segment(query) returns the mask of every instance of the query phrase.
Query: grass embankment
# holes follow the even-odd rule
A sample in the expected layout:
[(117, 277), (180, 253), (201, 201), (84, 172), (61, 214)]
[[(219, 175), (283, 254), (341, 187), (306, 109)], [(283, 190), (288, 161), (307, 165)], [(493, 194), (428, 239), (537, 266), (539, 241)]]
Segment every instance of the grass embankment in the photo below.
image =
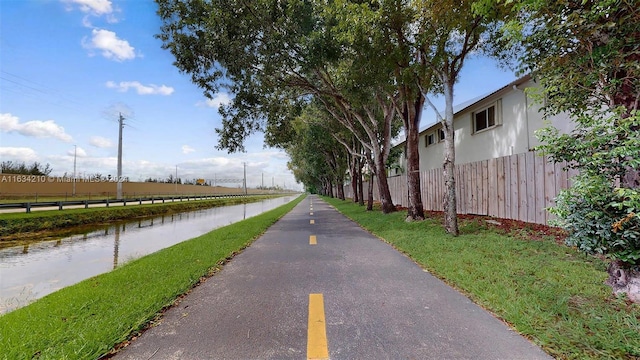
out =
[(223, 262), (248, 245), (281, 217), (302, 200), (301, 196), (295, 200), (278, 208), (240, 222), (224, 227), (125, 264), (113, 271), (86, 280), (51, 294), (25, 307), (16, 310), (0, 317), (0, 357), (7, 359), (95, 359), (110, 352), (114, 346), (126, 340), (151, 321), (165, 308), (207, 276), (211, 275)]
[(640, 306), (612, 297), (610, 288), (603, 283), (607, 276), (605, 263), (597, 258), (586, 256), (556, 242), (552, 239), (529, 240), (525, 231), (503, 235), (492, 226), (480, 220), (460, 220), (461, 236), (453, 237), (444, 232), (441, 218), (411, 223), (404, 222), (405, 212), (384, 215), (379, 212), (366, 212), (364, 208), (347, 201), (325, 198), (327, 202), (371, 232), (396, 247), (433, 274), (464, 293), (474, 301), (492, 312), (539, 345), (552, 356), (563, 359), (634, 359), (640, 357)]
[(83, 209), (56, 210), (13, 213), (5, 213), (0, 215), (0, 241), (5, 240), (24, 239), (31, 233), (54, 230), (58, 232), (64, 229), (88, 225), (107, 223), (135, 218), (151, 217), (208, 208), (260, 201), (275, 196), (269, 195), (257, 195), (255, 196), (226, 198), (207, 200), (169, 202), (153, 204), (110, 207), (103, 207)]

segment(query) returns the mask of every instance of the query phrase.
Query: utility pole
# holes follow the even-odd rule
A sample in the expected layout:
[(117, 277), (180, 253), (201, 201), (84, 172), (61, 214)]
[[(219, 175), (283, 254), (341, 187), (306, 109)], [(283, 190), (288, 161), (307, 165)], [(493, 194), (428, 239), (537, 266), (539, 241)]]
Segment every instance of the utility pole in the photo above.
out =
[(262, 173), (261, 188), (262, 189), (264, 189), (264, 173)]
[(245, 162), (243, 162), (244, 168), (244, 178), (243, 182), (244, 184), (244, 193), (246, 196), (247, 192), (247, 188), (246, 173), (246, 169), (247, 163)]
[(175, 186), (175, 192), (177, 196), (178, 190), (178, 174), (177, 169), (178, 171), (178, 167), (176, 164), (175, 171), (175, 176), (174, 180)]
[(77, 145), (74, 145), (74, 166), (73, 179), (72, 196), (75, 197), (76, 193), (76, 167), (77, 149)]
[(119, 125), (118, 148), (117, 171), (117, 198), (118, 200), (122, 199), (122, 136), (124, 124), (124, 118), (120, 112), (119, 117)]

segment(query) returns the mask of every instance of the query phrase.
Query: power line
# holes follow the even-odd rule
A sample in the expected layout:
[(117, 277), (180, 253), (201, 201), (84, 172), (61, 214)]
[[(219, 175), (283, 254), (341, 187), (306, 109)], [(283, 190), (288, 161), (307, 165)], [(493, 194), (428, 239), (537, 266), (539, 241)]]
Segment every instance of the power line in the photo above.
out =
[[(59, 89), (53, 88), (48, 86), (41, 83), (36, 82), (21, 76), (8, 72), (4, 70), (0, 70), (4, 74), (17, 79), (21, 80), (23, 83), (10, 79), (6, 77), (0, 76), (0, 79), (2, 79), (23, 87), (36, 91), (43, 94), (48, 95), (54, 96), (66, 101), (71, 102), (77, 105), (82, 105), (82, 102), (79, 100), (71, 98), (62, 94), (64, 93)], [(35, 85), (33, 86), (29, 85), (24, 83), (24, 82)]]

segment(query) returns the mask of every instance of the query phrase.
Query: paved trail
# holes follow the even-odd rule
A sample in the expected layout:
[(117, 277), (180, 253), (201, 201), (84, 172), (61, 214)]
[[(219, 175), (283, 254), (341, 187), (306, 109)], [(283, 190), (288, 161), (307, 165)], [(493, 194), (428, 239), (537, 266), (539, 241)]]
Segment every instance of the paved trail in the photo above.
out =
[(177, 306), (168, 311), (159, 325), (147, 331), (116, 356), (117, 359), (301, 359), (320, 358), (343, 359), (551, 359), (545, 353), (459, 293), (432, 276), (388, 245), (363, 230), (317, 197), (309, 196), (271, 228), (251, 246), (225, 266), (222, 271), (195, 289)]

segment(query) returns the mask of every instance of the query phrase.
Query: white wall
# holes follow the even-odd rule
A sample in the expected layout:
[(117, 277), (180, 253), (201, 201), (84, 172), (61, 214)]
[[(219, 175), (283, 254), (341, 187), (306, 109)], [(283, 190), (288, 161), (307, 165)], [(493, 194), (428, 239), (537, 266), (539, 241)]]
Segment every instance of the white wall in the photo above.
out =
[[(515, 88), (506, 88), (478, 102), (455, 116), (454, 123), (456, 154), (456, 165), (527, 152), (540, 143), (535, 136), (535, 131), (545, 126), (540, 107), (525, 95), (524, 88), (534, 86), (534, 82), (530, 81)], [(444, 142), (439, 142), (426, 147), (426, 135), (436, 130), (440, 125), (435, 125), (421, 133), (420, 140), (420, 170), (427, 170), (442, 167)], [(498, 125), (474, 134), (472, 114), (496, 103)], [(570, 131), (572, 127), (571, 123), (566, 116), (560, 115), (550, 119), (551, 124), (563, 131)], [(406, 160), (403, 156), (401, 165), (406, 169)]]

